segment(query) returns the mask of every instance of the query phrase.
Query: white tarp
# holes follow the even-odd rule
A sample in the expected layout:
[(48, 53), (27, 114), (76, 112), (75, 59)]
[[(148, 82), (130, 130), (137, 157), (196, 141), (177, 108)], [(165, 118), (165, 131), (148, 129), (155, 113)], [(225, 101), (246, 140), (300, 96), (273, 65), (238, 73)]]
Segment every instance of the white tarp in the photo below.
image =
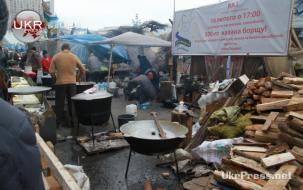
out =
[(163, 40), (159, 38), (153, 37), (131, 32), (127, 32), (122, 34), (106, 40), (98, 42), (95, 43), (100, 44), (104, 44), (123, 45), (130, 46), (157, 47), (169, 47), (171, 46), (171, 42)]
[(172, 46), (174, 55), (287, 55), (288, 51), (289, 34), (291, 15), (293, 0), (232, 0), (221, 3), (204, 7), (181, 11), (175, 13), (173, 29), (173, 44)]

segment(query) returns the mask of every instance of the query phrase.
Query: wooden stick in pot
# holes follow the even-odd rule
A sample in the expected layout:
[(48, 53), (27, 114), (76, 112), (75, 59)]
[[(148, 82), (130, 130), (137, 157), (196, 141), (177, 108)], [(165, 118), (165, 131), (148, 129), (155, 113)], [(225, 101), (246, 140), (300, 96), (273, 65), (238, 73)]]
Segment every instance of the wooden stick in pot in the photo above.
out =
[(151, 112), (151, 116), (152, 115), (155, 122), (157, 129), (158, 127), (160, 137), (164, 139), (167, 138), (166, 135), (166, 134), (162, 128), (161, 126), (156, 112)]

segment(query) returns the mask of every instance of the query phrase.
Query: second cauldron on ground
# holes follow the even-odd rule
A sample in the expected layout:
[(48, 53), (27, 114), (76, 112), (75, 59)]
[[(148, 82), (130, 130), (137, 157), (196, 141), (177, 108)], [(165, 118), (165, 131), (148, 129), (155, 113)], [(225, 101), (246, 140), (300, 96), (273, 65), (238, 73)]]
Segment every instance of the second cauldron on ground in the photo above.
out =
[[(178, 147), (181, 142), (185, 139), (187, 132), (188, 134), (188, 129), (184, 126), (177, 123), (166, 121), (160, 121), (160, 124), (165, 133), (167, 137), (163, 139), (159, 135), (158, 129), (155, 124), (154, 120), (143, 120), (139, 121), (131, 121), (121, 127), (120, 130), (124, 135), (125, 138), (130, 145), (130, 150), (125, 176), (126, 178), (128, 171), (131, 155), (133, 151), (141, 154), (148, 155), (156, 155), (170, 153), (174, 153), (175, 156), (175, 151)], [(177, 173), (178, 171), (178, 166), (176, 161)]]

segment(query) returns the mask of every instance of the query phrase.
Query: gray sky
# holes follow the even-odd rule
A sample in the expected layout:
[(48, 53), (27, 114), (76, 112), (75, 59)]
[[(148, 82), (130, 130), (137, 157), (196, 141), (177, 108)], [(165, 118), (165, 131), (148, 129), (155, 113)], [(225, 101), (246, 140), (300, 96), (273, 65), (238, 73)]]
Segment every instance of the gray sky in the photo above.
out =
[[(64, 23), (72, 26), (73, 22), (78, 26), (91, 29), (96, 29), (105, 27), (125, 25), (130, 25), (135, 17), (136, 13), (138, 14), (139, 18), (142, 22), (149, 20), (155, 20), (159, 21), (163, 23), (168, 23), (168, 19), (173, 17), (173, 0), (55, 0), (55, 12)], [(219, 0), (176, 0), (176, 10), (187, 9), (219, 2)]]

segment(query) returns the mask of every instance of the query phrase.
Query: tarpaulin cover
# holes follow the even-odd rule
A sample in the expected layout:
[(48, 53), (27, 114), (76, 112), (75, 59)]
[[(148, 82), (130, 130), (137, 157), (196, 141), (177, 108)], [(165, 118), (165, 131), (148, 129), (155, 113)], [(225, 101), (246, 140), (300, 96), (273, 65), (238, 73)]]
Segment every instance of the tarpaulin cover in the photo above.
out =
[[(73, 35), (61, 36), (60, 39), (66, 41), (68, 41), (79, 45), (72, 45), (71, 51), (81, 58), (82, 63), (86, 63), (88, 59), (89, 53), (91, 51), (101, 60), (109, 59), (110, 53), (110, 45), (104, 45), (92, 44), (93, 42), (106, 40), (107, 38), (103, 36), (94, 34), (88, 34), (84, 35)], [(115, 46), (113, 49), (113, 63), (129, 62), (128, 54), (126, 50), (123, 46)]]

